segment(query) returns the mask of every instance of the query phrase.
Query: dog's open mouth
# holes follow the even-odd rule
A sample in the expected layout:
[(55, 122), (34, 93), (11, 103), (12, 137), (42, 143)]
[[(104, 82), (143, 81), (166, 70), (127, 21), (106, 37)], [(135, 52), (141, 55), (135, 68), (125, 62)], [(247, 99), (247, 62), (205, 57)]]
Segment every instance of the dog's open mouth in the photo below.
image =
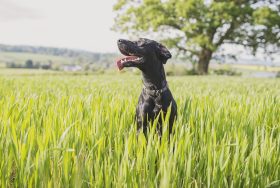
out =
[(141, 63), (143, 58), (141, 57), (136, 56), (132, 55), (133, 56), (126, 56), (118, 59), (116, 62), (118, 69), (121, 70), (125, 67), (131, 67), (136, 66), (136, 65)]

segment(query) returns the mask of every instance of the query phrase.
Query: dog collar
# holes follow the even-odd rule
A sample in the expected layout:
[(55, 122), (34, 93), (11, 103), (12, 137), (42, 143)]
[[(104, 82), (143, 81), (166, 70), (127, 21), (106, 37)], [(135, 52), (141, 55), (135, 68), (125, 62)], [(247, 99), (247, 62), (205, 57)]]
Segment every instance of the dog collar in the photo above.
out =
[(163, 93), (164, 92), (168, 89), (168, 85), (166, 82), (166, 84), (162, 89), (156, 90), (148, 89), (147, 86), (146, 88), (144, 84), (144, 90), (145, 90), (147, 94), (154, 96), (156, 95), (157, 96)]

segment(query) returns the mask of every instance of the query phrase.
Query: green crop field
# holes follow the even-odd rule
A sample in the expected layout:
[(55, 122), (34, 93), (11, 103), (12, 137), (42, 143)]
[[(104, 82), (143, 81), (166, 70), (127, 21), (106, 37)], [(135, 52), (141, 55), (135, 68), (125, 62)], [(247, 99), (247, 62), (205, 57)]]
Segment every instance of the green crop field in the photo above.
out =
[(169, 140), (165, 125), (161, 140), (151, 131), (148, 136), (148, 142), (142, 134), (136, 135), (136, 127), (133, 121), (136, 104), (142, 87), (140, 76), (119, 74), (112, 76), (108, 75), (92, 76), (32, 75), (34, 76), (10, 75), (0, 75), (0, 187), (209, 187), (214, 188), (223, 187), (280, 187), (280, 79), (260, 79), (233, 77), (169, 77), (168, 82), (178, 106), (178, 117), (174, 127), (172, 135)]

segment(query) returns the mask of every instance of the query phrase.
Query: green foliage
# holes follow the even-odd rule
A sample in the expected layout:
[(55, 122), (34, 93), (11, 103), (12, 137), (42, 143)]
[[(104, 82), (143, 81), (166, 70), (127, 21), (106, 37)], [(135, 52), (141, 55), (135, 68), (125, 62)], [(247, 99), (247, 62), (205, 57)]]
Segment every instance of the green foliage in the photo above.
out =
[(147, 143), (142, 133), (137, 136), (134, 121), (135, 107), (142, 83), (139, 77), (133, 76), (120, 75), (112, 76), (0, 76), (0, 187), (163, 187), (271, 187), (279, 185), (280, 169), (280, 115), (280, 83), (278, 79), (257, 79), (229, 77), (173, 77), (168, 81), (178, 105), (178, 118), (174, 127), (174, 132), (169, 142), (165, 125), (162, 139), (151, 132)]
[(269, 52), (274, 52), (279, 49), (280, 41), (279, 35), (280, 31), (280, 2), (275, 0), (254, 0), (238, 1), (228, 0), (216, 1), (194, 0), (143, 0), (139, 1), (131, 0), (125, 0), (115, 4), (115, 11), (119, 12), (115, 25), (115, 29), (124, 32), (141, 31), (156, 31), (163, 34), (164, 42), (171, 47), (175, 48), (185, 53), (196, 61), (203, 64), (207, 64), (205, 72), (207, 71), (208, 65), (213, 53), (223, 44), (228, 43), (242, 45), (251, 49), (254, 54), (258, 48), (263, 48)]
[(24, 64), (20, 63), (16, 63), (12, 61), (13, 62), (6, 62), (6, 68), (23, 69), (46, 69), (44, 70), (52, 69), (52, 63), (50, 62), (47, 64), (41, 64), (40, 62), (36, 62), (34, 65), (33, 60), (29, 59), (27, 60), (26, 60)]
[(29, 61), (28, 59), (25, 63), (25, 68), (31, 68), (29, 69), (33, 68), (34, 64), (33, 66), (33, 61), (29, 59)]

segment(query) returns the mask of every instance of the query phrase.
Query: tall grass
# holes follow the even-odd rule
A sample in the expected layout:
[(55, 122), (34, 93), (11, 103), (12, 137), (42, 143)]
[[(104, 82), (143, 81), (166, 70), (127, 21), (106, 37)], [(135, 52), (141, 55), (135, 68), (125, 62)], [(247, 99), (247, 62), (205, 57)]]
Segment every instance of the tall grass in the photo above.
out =
[(0, 187), (267, 187), (280, 186), (280, 79), (255, 79), (216, 77), (173, 77), (169, 79), (169, 84), (178, 105), (178, 118), (174, 127), (174, 132), (169, 141), (166, 126), (161, 140), (151, 132), (147, 143), (143, 134), (136, 136), (136, 127), (133, 122), (136, 104), (141, 88), (140, 77), (121, 75), (117, 76), (29, 76), (0, 77)]

